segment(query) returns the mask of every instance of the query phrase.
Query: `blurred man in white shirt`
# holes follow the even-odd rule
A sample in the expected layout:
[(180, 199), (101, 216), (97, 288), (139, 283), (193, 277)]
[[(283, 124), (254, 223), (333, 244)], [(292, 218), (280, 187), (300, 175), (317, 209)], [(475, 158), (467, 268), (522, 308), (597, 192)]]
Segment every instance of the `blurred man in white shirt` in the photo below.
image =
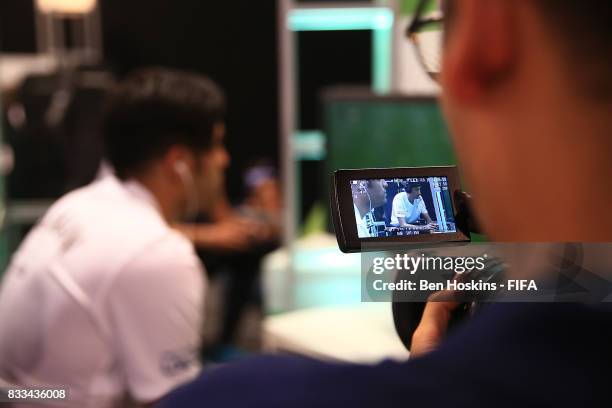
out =
[(103, 122), (108, 158), (116, 173), (61, 198), (31, 231), (13, 257), (0, 290), (0, 379), (22, 387), (60, 387), (68, 389), (69, 399), (64, 405), (98, 407), (122, 406), (128, 401), (144, 404), (153, 403), (178, 385), (194, 377), (200, 370), (198, 357), (205, 285), (204, 271), (189, 240), (171, 228), (170, 224), (196, 212), (210, 209), (222, 188), (224, 170), (230, 160), (223, 144), (225, 103), (222, 91), (209, 79), (189, 73), (159, 69), (147, 69), (132, 74), (112, 92)]
[(387, 202), (387, 195), (386, 193), (387, 185), (386, 181), (382, 179), (376, 180), (364, 180), (354, 181), (351, 185), (358, 237), (363, 238), (378, 237), (373, 210), (386, 204)]

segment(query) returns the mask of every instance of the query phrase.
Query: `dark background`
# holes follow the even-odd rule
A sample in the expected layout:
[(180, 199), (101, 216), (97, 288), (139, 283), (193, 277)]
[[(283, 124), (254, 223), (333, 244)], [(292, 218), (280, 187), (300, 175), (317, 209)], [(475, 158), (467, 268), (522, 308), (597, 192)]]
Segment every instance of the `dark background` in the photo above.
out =
[[(228, 189), (231, 198), (238, 199), (242, 189), (241, 173), (246, 165), (258, 158), (267, 158), (278, 164), (278, 129), (277, 8), (275, 0), (226, 0), (222, 1), (184, 0), (100, 0), (101, 8), (105, 59), (119, 77), (132, 69), (149, 65), (159, 65), (194, 70), (208, 75), (218, 82), (226, 91), (229, 103), (227, 123), (228, 135), (227, 144), (232, 157), (232, 163), (228, 175)], [(318, 93), (328, 85), (369, 83), (371, 76), (371, 34), (367, 31), (345, 32), (310, 32), (297, 34), (300, 82), (299, 121), (301, 129), (318, 129), (322, 127)], [(33, 0), (1, 0), (0, 5), (0, 50), (4, 52), (35, 52), (35, 37)], [(302, 165), (302, 190), (304, 194), (302, 207), (305, 212), (320, 194), (320, 179), (324, 176), (322, 163), (305, 161)]]

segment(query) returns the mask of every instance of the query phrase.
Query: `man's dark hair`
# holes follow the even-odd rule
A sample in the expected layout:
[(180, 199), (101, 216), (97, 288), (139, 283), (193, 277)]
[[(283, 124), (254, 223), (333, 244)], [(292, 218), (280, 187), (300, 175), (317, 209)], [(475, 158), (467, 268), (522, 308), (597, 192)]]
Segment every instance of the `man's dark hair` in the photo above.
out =
[(405, 186), (406, 192), (406, 193), (411, 194), (413, 189), (420, 189), (420, 184), (411, 182), (407, 182)]
[(601, 99), (612, 99), (612, 79), (609, 74), (612, 70), (612, 1), (606, 0), (536, 0), (536, 5), (553, 30), (562, 40), (562, 45), (568, 60), (572, 65), (573, 76), (579, 88), (582, 87), (591, 96)]
[(199, 74), (161, 68), (149, 68), (136, 71), (130, 74), (110, 92), (102, 124), (105, 139), (106, 155), (119, 178), (125, 178), (146, 166), (150, 161), (160, 157), (173, 145), (183, 145), (197, 152), (207, 149), (211, 144), (213, 128), (216, 123), (222, 122), (225, 114), (225, 97), (221, 89), (211, 80)]

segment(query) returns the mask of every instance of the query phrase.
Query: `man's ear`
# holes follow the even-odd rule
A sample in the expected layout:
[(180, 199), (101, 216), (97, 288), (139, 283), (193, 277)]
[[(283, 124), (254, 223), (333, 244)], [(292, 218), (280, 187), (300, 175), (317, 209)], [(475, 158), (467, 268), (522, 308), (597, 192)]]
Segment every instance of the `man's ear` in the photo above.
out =
[(443, 58), (442, 80), (445, 90), (451, 98), (458, 99), (468, 104), (483, 102), (495, 89), (506, 81), (515, 67), (519, 37), (516, 29), (515, 0), (460, 0), (455, 3), (452, 19), (449, 23)]

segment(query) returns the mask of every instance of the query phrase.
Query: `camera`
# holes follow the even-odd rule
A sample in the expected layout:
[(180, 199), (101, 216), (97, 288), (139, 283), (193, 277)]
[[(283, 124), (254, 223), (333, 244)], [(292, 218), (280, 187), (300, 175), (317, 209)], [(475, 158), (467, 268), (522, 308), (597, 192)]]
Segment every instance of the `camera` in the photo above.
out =
[[(438, 167), (357, 169), (349, 170), (337, 170), (331, 175), (330, 192), (331, 215), (339, 248), (346, 253), (374, 251), (387, 251), (465, 243), (471, 241), (471, 234), (480, 232), (471, 210), (471, 197), (461, 190), (457, 166), (436, 166)], [(403, 344), (409, 349), (413, 335), (421, 319), (425, 302), (407, 302), (393, 298), (392, 309), (396, 330)], [(462, 303), (462, 305), (452, 313), (449, 330), (458, 325), (472, 313), (475, 302)]]

